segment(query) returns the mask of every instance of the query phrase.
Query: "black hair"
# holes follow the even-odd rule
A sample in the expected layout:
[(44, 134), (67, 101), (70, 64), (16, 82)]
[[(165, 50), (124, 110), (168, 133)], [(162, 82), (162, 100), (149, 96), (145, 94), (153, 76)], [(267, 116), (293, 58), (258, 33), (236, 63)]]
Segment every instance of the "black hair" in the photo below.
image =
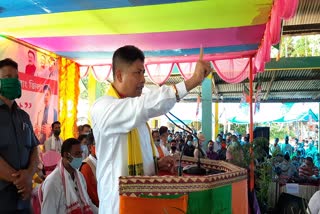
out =
[(14, 68), (18, 70), (18, 66), (17, 62), (16, 62), (10, 58), (6, 58), (0, 61), (0, 69), (6, 66), (9, 66)]
[(91, 129), (91, 126), (89, 124), (86, 124), (82, 125), (84, 129), (85, 127)]
[(78, 139), (80, 142), (84, 139), (87, 139), (88, 135), (84, 134), (83, 134), (79, 136)]
[(164, 126), (161, 126), (159, 130), (159, 132), (160, 136), (165, 133), (168, 133), (168, 127)]
[(136, 47), (131, 45), (126, 45), (116, 50), (113, 55), (112, 62), (113, 77), (115, 80), (115, 73), (118, 68), (121, 64), (125, 64), (130, 65), (137, 60), (142, 60), (140, 61), (144, 62), (145, 57), (142, 51)]
[(61, 150), (61, 155), (62, 157), (65, 152), (70, 153), (73, 145), (79, 145), (80, 143), (80, 141), (74, 138), (70, 138), (66, 140), (62, 143)]
[(159, 134), (159, 130), (153, 130), (152, 133), (152, 137), (153, 135), (153, 134), (158, 132)]
[(50, 92), (51, 95), (51, 89), (49, 85), (44, 85), (43, 88), (43, 92), (47, 90)]
[(93, 133), (89, 133), (87, 136), (87, 145), (95, 145), (95, 141)]
[(35, 54), (31, 49), (30, 51), (29, 49), (28, 54), (31, 53), (35, 59)]
[(313, 163), (313, 158), (308, 156), (307, 158), (306, 156), (306, 160), (307, 160)]
[(193, 141), (193, 136), (192, 135), (188, 135), (187, 138), (187, 140)]
[(284, 156), (284, 159), (288, 161), (290, 160), (290, 156), (287, 152)]
[(58, 121), (56, 121), (52, 123), (51, 127), (53, 130), (54, 126), (55, 125), (57, 124), (60, 125), (62, 124)]

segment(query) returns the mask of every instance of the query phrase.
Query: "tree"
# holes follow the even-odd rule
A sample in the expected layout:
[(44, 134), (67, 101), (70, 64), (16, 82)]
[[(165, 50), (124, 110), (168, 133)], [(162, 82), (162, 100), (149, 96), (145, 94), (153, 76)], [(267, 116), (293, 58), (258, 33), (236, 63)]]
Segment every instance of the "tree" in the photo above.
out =
[(194, 121), (191, 123), (191, 127), (198, 131), (201, 130), (202, 126), (202, 123), (199, 121)]

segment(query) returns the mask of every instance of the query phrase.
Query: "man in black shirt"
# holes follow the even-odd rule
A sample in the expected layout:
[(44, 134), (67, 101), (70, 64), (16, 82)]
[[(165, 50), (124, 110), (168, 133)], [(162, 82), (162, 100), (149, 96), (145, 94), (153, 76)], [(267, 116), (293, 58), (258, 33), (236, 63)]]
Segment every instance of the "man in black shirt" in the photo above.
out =
[(5, 59), (0, 61), (0, 213), (19, 213), (24, 214), (31, 213), (30, 199), (32, 188), (32, 177), (36, 171), (39, 160), (38, 159), (38, 151), (37, 146), (39, 143), (34, 134), (31, 122), (28, 114), (19, 108), (15, 100), (16, 99), (21, 97), (21, 85), (18, 76), (18, 67), (17, 63), (10, 59)]

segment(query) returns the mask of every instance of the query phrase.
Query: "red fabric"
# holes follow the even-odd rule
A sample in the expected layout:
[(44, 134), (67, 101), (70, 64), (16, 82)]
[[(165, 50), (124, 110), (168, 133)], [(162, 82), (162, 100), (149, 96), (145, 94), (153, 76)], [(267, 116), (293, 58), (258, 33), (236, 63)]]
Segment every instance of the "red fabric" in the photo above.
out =
[(49, 150), (51, 151), (44, 152), (46, 153), (41, 154), (41, 158), (43, 162), (44, 167), (46, 174), (47, 175), (48, 175), (54, 170), (61, 158), (61, 156), (58, 152)]
[(84, 177), (86, 181), (87, 188), (87, 192), (88, 192), (90, 198), (94, 204), (98, 207), (99, 207), (99, 200), (97, 190), (97, 182), (95, 177), (90, 167), (87, 163), (83, 163), (80, 170)]

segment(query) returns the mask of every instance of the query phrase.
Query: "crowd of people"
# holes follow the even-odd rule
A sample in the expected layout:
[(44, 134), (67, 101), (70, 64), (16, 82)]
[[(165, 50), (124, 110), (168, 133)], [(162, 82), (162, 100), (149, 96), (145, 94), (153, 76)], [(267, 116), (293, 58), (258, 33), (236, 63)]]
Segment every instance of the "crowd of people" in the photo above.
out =
[(301, 140), (300, 142), (298, 138), (292, 138), (290, 139), (287, 135), (281, 145), (278, 138), (275, 139), (274, 144), (270, 146), (270, 157), (274, 157), (272, 159), (273, 173), (280, 177), (280, 183), (284, 184), (285, 183), (291, 181), (303, 183), (318, 182), (319, 177), (320, 159), (320, 155), (318, 151), (318, 142), (311, 138)]

